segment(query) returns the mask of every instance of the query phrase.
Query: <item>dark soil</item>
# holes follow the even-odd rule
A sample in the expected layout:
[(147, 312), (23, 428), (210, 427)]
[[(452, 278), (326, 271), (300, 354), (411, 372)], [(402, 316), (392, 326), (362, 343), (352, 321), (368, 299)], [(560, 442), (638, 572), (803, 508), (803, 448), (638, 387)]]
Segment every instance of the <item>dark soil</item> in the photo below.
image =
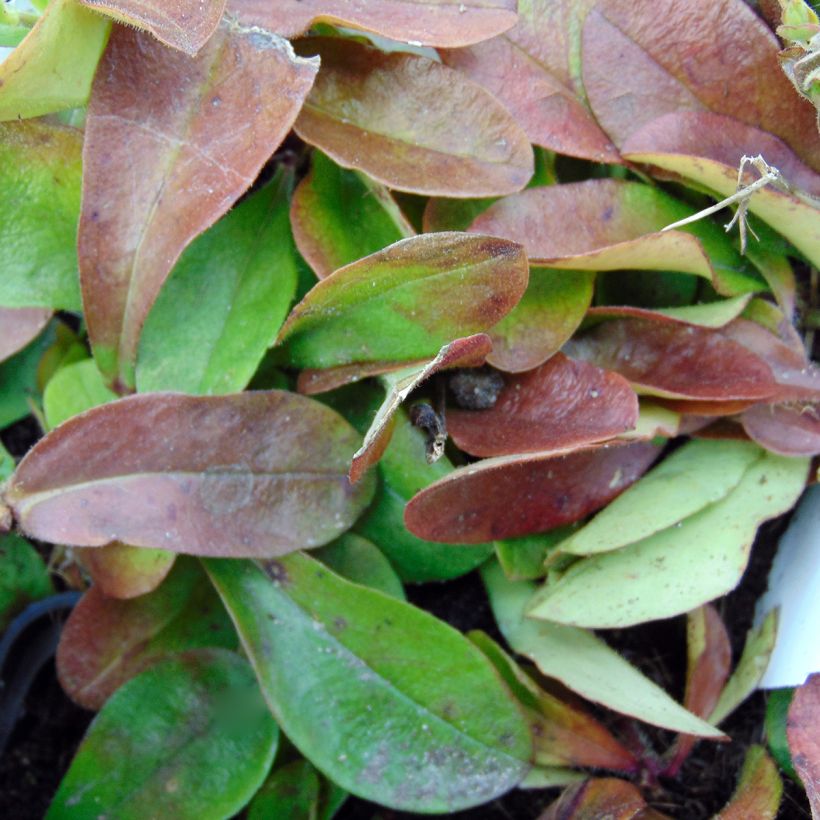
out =
[[(0, 816), (16, 820), (39, 820), (43, 815), (93, 715), (70, 702), (57, 683), (52, 661), (39, 673), (26, 699), (24, 710), (0, 763)], [(646, 796), (654, 808), (680, 820), (705, 820), (720, 810), (732, 793), (748, 746), (763, 741), (764, 694), (756, 693), (723, 724), (732, 743), (699, 742), (677, 779), (662, 781), (661, 788)], [(682, 694), (685, 671), (685, 621), (682, 617), (604, 633), (607, 640), (635, 665), (679, 699)], [(409, 600), (461, 630), (480, 629), (500, 640), (480, 578), (474, 573), (452, 582), (409, 587)], [(730, 632), (735, 659), (738, 658), (753, 618), (755, 602), (764, 590), (775, 548), (788, 520), (788, 515), (761, 527), (749, 567), (739, 588), (717, 604)], [(534, 820), (557, 795), (557, 790), (513, 791), (488, 805), (451, 815), (462, 820)], [(339, 820), (401, 820), (422, 816), (396, 812), (350, 797), (337, 816)], [(36, 424), (29, 418), (3, 432), (3, 443), (16, 458), (24, 454), (41, 434)], [(810, 812), (802, 788), (784, 776), (785, 791), (779, 820), (810, 820)], [(668, 747), (672, 734), (642, 725), (640, 731), (647, 742), (659, 752)]]

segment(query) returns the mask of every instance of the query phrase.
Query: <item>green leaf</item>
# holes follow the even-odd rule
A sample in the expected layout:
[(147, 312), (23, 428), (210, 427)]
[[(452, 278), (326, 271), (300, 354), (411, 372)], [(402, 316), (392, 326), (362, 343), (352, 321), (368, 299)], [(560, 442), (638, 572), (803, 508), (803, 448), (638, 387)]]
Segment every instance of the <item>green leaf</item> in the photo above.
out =
[(393, 808), (427, 812), (450, 812), (482, 803), (514, 786), (527, 772), (532, 751), (528, 727), (512, 698), (485, 657), (460, 634), (423, 611), (379, 593), (342, 580), (301, 552), (279, 561), (265, 562), (266, 572), (249, 562), (207, 561), (206, 566), (236, 624), (245, 649), (254, 664), (263, 691), (278, 722), (300, 751), (339, 785), (360, 796)]
[(46, 331), (21, 351), (0, 364), (0, 420), (0, 430), (31, 414), (32, 410), (32, 403), (37, 404), (41, 398), (37, 382), (37, 373), (38, 365), (44, 352), (54, 339), (53, 326), (49, 326)]
[(87, 9), (74, 0), (52, 0), (28, 35), (0, 66), (0, 121), (15, 120), (35, 117), (61, 110), (83, 106), (88, 98), (95, 69), (106, 44), (111, 26), (111, 21)]
[(117, 399), (117, 395), (104, 384), (102, 376), (93, 359), (88, 358), (61, 368), (49, 381), (43, 393), (43, 408), (48, 428), (52, 429), (68, 419), (89, 409)]
[(482, 575), (500, 631), (515, 651), (532, 659), (543, 674), (556, 679), (588, 700), (599, 703), (621, 713), (670, 730), (707, 737), (721, 737), (721, 732), (686, 710), (590, 631), (554, 623), (536, 622), (525, 617), (525, 609), (535, 588), (534, 584), (508, 581), (499, 566), (494, 562), (482, 568)]
[(0, 188), (2, 192), (3, 218), (0, 222), (0, 305), (12, 307), (34, 306), (76, 310), (81, 307), (76, 246), (77, 229), (80, 207), (82, 131), (41, 121), (0, 124)]
[(288, 218), (290, 174), (281, 170), (272, 183), (249, 197), (193, 242), (177, 263), (146, 320), (139, 347), (136, 378), (139, 392), (170, 390), (199, 394), (222, 394), (245, 389), (284, 320), (296, 291), (297, 267)]
[(34, 548), (25, 540), (15, 534), (0, 535), (0, 634), (4, 631), (13, 617), (29, 603), (53, 593), (53, 587), (43, 560)]
[(688, 442), (630, 487), (583, 527), (558, 546), (560, 552), (578, 555), (587, 555), (610, 551), (638, 541), (673, 525), (727, 496), (738, 484), (749, 466), (761, 456), (760, 448), (748, 442), (699, 440)]
[(316, 820), (318, 813), (321, 783), (319, 773), (308, 760), (297, 760), (274, 770), (257, 793), (248, 809), (247, 820), (274, 820), (278, 818), (290, 820)]
[(286, 344), (285, 354), (292, 366), (326, 368), (354, 362), (403, 361), (436, 357), (441, 347), (455, 339), (480, 332), (497, 323), (521, 298), (528, 280), (527, 260), (520, 246), (503, 240), (473, 234), (445, 233), (411, 237), (343, 268), (317, 284), (293, 310), (277, 340)]
[(10, 477), (14, 470), (16, 462), (0, 441), (0, 484)]
[(556, 547), (566, 540), (577, 527), (571, 526), (557, 528), (548, 532), (495, 541), (494, 544), (496, 555), (505, 574), (511, 580), (533, 580), (541, 578), (546, 574), (544, 563), (548, 556), (552, 554)]
[(765, 722), (765, 730), (767, 742), (772, 755), (782, 770), (794, 780), (798, 782), (798, 777), (793, 764), (787, 736), (787, 725), (788, 713), (796, 688), (781, 688), (769, 691), (767, 696)]
[(579, 626), (616, 628), (687, 612), (732, 590), (743, 574), (758, 526), (764, 521), (790, 509), (802, 492), (806, 479), (809, 460), (779, 456), (759, 450), (759, 457), (751, 462), (737, 486), (724, 498), (670, 527), (615, 551), (592, 556), (573, 564), (557, 581), (542, 588), (531, 602), (529, 612), (532, 617)]
[(710, 722), (718, 725), (755, 691), (767, 668), (775, 643), (778, 615), (777, 610), (771, 610), (759, 625), (748, 632), (740, 660), (723, 689), (714, 708), (709, 716)]
[(73, 610), (63, 630), (57, 653), (57, 673), (64, 690), (75, 702), (88, 709), (100, 709), (110, 695), (124, 683), (149, 667), (177, 652), (205, 647), (237, 648), (237, 637), (225, 610), (196, 560), (181, 556), (162, 584), (151, 593), (129, 600), (121, 600), (108, 596), (96, 585), (90, 588)]
[(330, 544), (313, 551), (312, 555), (338, 574), (351, 581), (380, 591), (399, 600), (406, 600), (405, 592), (400, 579), (384, 554), (370, 541), (353, 533), (346, 533)]
[(192, 820), (230, 818), (244, 806), (263, 781), (273, 759), (278, 741), (278, 728), (268, 713), (249, 664), (228, 650), (208, 649), (189, 651), (143, 672), (114, 694), (91, 725), (46, 815), (49, 819), (109, 816), (127, 820), (156, 816)]
[(290, 214), (296, 246), (319, 278), (324, 278), (337, 269), (381, 249), (415, 233), (393, 199), (387, 188), (361, 173), (343, 169), (316, 149), (313, 153), (311, 172), (302, 180), (294, 193)]
[(420, 539), (408, 531), (404, 524), (404, 509), (407, 502), (420, 490), (453, 471), (453, 467), (447, 458), (443, 457), (433, 464), (426, 463), (424, 435), (411, 425), (404, 410), (399, 410), (396, 415), (397, 420), (390, 443), (383, 455), (378, 467), (381, 477), (373, 502), (355, 527), (357, 531), (378, 545), (394, 566), (404, 581), (422, 582), (455, 578), (477, 568), (492, 552), (492, 544), (437, 544)]

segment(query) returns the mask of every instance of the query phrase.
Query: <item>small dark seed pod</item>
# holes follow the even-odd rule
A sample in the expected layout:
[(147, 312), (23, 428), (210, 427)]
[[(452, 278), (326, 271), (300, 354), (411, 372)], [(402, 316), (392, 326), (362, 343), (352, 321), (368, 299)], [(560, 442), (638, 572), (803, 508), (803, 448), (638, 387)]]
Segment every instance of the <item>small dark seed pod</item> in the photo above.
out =
[(463, 409), (476, 410), (488, 409), (494, 406), (500, 393), (504, 386), (504, 379), (500, 372), (489, 367), (454, 370), (449, 375), (448, 384), (450, 392), (458, 406)]

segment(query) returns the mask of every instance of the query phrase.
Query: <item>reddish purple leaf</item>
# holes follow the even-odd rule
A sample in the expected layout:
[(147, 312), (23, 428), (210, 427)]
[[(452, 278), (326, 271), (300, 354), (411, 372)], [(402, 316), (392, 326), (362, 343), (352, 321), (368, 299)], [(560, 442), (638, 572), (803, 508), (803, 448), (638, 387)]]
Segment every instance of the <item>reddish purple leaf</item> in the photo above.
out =
[(717, 330), (661, 320), (635, 319), (617, 319), (600, 324), (571, 342), (564, 348), (567, 355), (585, 360), (605, 369), (617, 371), (644, 392), (665, 397), (723, 401), (739, 399), (763, 400), (777, 393), (777, 385), (768, 366), (761, 358)]
[(162, 583), (174, 564), (176, 554), (165, 550), (141, 548), (115, 542), (99, 548), (75, 548), (74, 552), (80, 564), (85, 568), (104, 595), (115, 598), (126, 599), (140, 596), (149, 593)]
[[(777, 135), (811, 166), (820, 167), (820, 141), (812, 105), (798, 96), (778, 64), (779, 45), (775, 37), (749, 7), (735, 0), (661, 0), (653, 3), (636, 3), (632, 0), (599, 0), (584, 21), (581, 54), (585, 90), (596, 119), (617, 145), (621, 147), (631, 134), (667, 113), (712, 111)], [(694, 142), (711, 138), (707, 129), (688, 130)], [(731, 93), (727, 92), (727, 67), (731, 63)], [(738, 146), (734, 165), (744, 149)], [(751, 154), (763, 152), (760, 145)]]
[(38, 335), (46, 325), (52, 314), (52, 310), (40, 308), (10, 308), (0, 307), (0, 361), (4, 360), (23, 348)]
[(820, 734), (817, 729), (820, 724), (820, 673), (810, 675), (803, 685), (797, 688), (789, 708), (787, 723), (787, 732), (788, 742), (794, 766), (803, 783), (811, 806), (813, 819), (820, 817)]
[(133, 365), (143, 321), (176, 260), (190, 241), (224, 214), (253, 181), (264, 163), (285, 136), (312, 84), (318, 64), (295, 57), (286, 41), (262, 30), (242, 28), (225, 20), (195, 59), (166, 47), (147, 34), (116, 25), (96, 75), (89, 104), (84, 149), (83, 192), (78, 247), (85, 313), (96, 358), (103, 374), (129, 388), (134, 383)]
[(820, 407), (817, 402), (795, 402), (790, 404), (759, 404), (744, 411), (740, 418), (743, 428), (750, 438), (770, 451), (788, 456), (807, 456), (820, 455)]
[(370, 362), (360, 362), (324, 369), (306, 369), (301, 371), (297, 379), (297, 391), (304, 395), (312, 395), (321, 394), (364, 379), (394, 372), (398, 370), (416, 365), (421, 366), (430, 359), (419, 359), (414, 361), (400, 362), (392, 361)]
[(506, 383), (493, 408), (484, 411), (447, 410), (448, 431), (459, 448), (475, 456), (492, 456), (543, 451), (567, 450), (608, 439), (633, 428), (638, 418), (638, 399), (627, 381), (617, 374), (604, 371), (584, 362), (576, 362), (557, 352), (547, 363), (527, 373), (506, 377)]
[(430, 541), (449, 543), (478, 543), (544, 531), (576, 521), (604, 506), (644, 473), (659, 453), (659, 449), (647, 442), (625, 445), (596, 447), (565, 454), (544, 453), (501, 457), (460, 468), (418, 493), (405, 507), (405, 524), (414, 535)]
[(215, 31), (225, 10), (226, 0), (81, 0), (83, 5), (111, 16), (116, 20), (147, 30), (163, 43), (194, 56)]
[[(687, 673), (684, 706), (691, 712), (706, 719), (712, 714), (731, 670), (731, 646), (727, 630), (716, 609), (709, 603), (688, 614), (687, 625)], [(673, 756), (663, 774), (675, 777), (697, 741), (696, 736), (680, 734), (675, 744)]]
[(460, 70), (490, 90), (514, 115), (532, 142), (554, 151), (600, 162), (621, 162), (617, 150), (589, 111), (571, 55), (579, 46), (581, 23), (593, 0), (533, 0), (520, 6), (518, 24), (502, 35), (469, 48), (443, 52), (442, 56), (446, 63)]
[[(384, 379), (388, 388), (386, 396), (367, 432), (361, 448), (354, 454), (349, 473), (351, 482), (357, 483), (369, 468), (379, 461), (391, 439), (395, 414), (401, 404), (417, 386), (440, 370), (463, 367), (474, 367), (483, 365), (491, 348), (490, 338), (484, 334), (477, 334), (466, 338), (458, 339), (444, 346), (434, 360), (397, 371)], [(437, 460), (443, 452), (443, 440), (439, 449), (432, 460)]]
[(348, 528), (369, 502), (374, 488), (372, 480), (351, 487), (347, 477), (348, 459), (361, 440), (351, 426), (333, 410), (310, 399), (283, 390), (208, 397), (167, 394), (142, 394), (106, 404), (68, 420), (32, 448), (12, 477), (5, 497), (21, 529), (34, 537), (62, 544), (100, 546), (119, 540), (129, 544), (218, 557), (270, 557), (326, 543)]
[(472, 197), (501, 195), (521, 190), (533, 174), (533, 152), (526, 135), (505, 108), (491, 94), (456, 71), (426, 57), (400, 52), (386, 53), (350, 40), (311, 37), (300, 44), (300, 52), (320, 55), (322, 69), (294, 127), (301, 138), (325, 152), (341, 166), (365, 171), (368, 175), (394, 189), (437, 196)]
[(232, 0), (230, 8), (246, 23), (263, 26), (285, 37), (303, 34), (314, 22), (324, 22), (369, 31), (395, 40), (410, 41), (422, 45), (457, 47), (479, 42), (506, 30), (515, 23), (517, 3), (513, 0), (428, 0), (422, 3), (412, 0), (383, 0), (363, 2), (359, 0)]
[[(558, 799), (554, 802), (540, 815), (539, 820), (628, 820), (638, 818), (649, 820), (650, 815), (646, 814), (647, 804), (637, 787), (631, 783), (617, 778), (594, 778), (567, 788)], [(663, 816), (653, 812), (652, 817), (657, 818)]]

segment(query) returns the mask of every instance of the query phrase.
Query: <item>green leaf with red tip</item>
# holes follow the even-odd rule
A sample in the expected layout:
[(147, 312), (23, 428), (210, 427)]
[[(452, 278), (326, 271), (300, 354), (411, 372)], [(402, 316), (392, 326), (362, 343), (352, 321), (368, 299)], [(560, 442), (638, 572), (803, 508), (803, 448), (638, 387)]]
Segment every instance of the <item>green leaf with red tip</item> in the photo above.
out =
[(358, 435), (338, 414), (317, 402), (282, 390), (197, 398), (180, 394), (143, 394), (100, 406), (68, 421), (39, 442), (17, 468), (6, 493), (20, 529), (41, 539), (82, 546), (99, 546), (118, 540), (133, 545), (206, 555), (232, 557), (270, 557), (301, 548), (325, 544), (347, 529), (370, 501), (375, 483), (366, 479), (352, 489), (346, 475), (349, 455), (358, 446)]
[(745, 471), (740, 481), (728, 495), (675, 525), (620, 549), (586, 558), (574, 564), (559, 578), (541, 589), (530, 605), (529, 616), (566, 624), (589, 627), (616, 628), (680, 614), (727, 593), (738, 584), (745, 570), (753, 540), (761, 523), (790, 509), (799, 497), (806, 482), (809, 461), (772, 455), (761, 450)]
[(343, 169), (316, 149), (313, 153), (311, 171), (296, 187), (290, 209), (290, 218), (294, 238), (299, 251), (321, 280), (338, 269), (415, 233), (387, 189), (362, 173)]
[(52, 0), (26, 37), (0, 65), (0, 121), (26, 119), (85, 105), (88, 98), (95, 70), (106, 45), (111, 27), (111, 21), (87, 9), (74, 0)]
[(750, 301), (750, 293), (720, 300), (678, 307), (649, 309), (640, 307), (611, 305), (591, 307), (587, 312), (586, 317), (597, 321), (601, 319), (630, 317), (650, 320), (663, 321), (665, 317), (670, 320), (702, 327), (715, 328), (723, 327), (741, 315)]
[(78, 310), (81, 304), (79, 289), (76, 250), (76, 237), (80, 203), (82, 131), (42, 121), (0, 123), (0, 182), (6, 207), (0, 225), (0, 266), (4, 273), (0, 280), (0, 305), (11, 307), (35, 307)]
[(482, 570), (482, 575), (499, 629), (514, 651), (530, 658), (544, 675), (555, 679), (585, 698), (619, 712), (667, 729), (709, 737), (722, 736), (718, 730), (686, 710), (590, 631), (560, 624), (535, 621), (525, 616), (525, 609), (536, 587), (532, 584), (507, 580), (499, 566), (489, 562)]
[(285, 41), (260, 29), (244, 28), (226, 18), (195, 59), (166, 47), (147, 34), (120, 27), (114, 32), (96, 77), (89, 106), (84, 149), (84, 178), (78, 249), (86, 319), (95, 356), (105, 377), (132, 388), (137, 347), (142, 327), (162, 285), (185, 247), (228, 210), (252, 183), (261, 168), (285, 136), (313, 82), (318, 64), (297, 58)]
[(591, 302), (595, 276), (592, 272), (551, 270), (535, 267), (531, 269), (527, 290), (509, 314), (490, 330), (493, 348), (487, 360), (496, 368), (514, 373), (530, 370), (542, 364), (558, 351), (579, 326)]
[(809, 676), (803, 685), (796, 688), (788, 711), (787, 730), (788, 743), (794, 767), (804, 786), (814, 817), (820, 812), (820, 741), (817, 734), (817, 728), (820, 717), (820, 674), (815, 673)]
[(161, 291), (146, 320), (139, 344), (136, 379), (139, 392), (170, 390), (198, 394), (223, 394), (245, 389), (285, 319), (297, 289), (298, 261), (290, 231), (288, 211), (292, 174), (280, 170), (271, 183), (247, 197), (186, 249)]
[(421, 45), (458, 47), (486, 39), (511, 27), (516, 21), (516, 3), (512, 0), (438, 0), (420, 4), (412, 0), (381, 0), (377, 3), (361, 3), (348, 0), (277, 0), (276, 4), (264, 0), (242, 0), (232, 8), (243, 20), (251, 24), (261, 25), (287, 37), (304, 33), (315, 22), (325, 22), (370, 32), (395, 40), (412, 41)]
[(593, 179), (582, 182), (534, 188), (502, 199), (483, 212), (471, 225), (470, 230), (505, 237), (522, 244), (533, 264), (564, 269), (603, 271), (626, 269), (653, 270), (673, 270), (709, 279), (718, 291), (727, 295), (764, 290), (765, 283), (739, 254), (717, 226), (707, 221), (697, 222), (680, 231), (659, 233), (665, 226), (693, 213), (692, 209), (656, 188), (644, 184), (613, 179)]
[(468, 48), (443, 52), (444, 61), (487, 88), (505, 104), (522, 126), (533, 143), (557, 152), (600, 162), (616, 163), (620, 161), (617, 149), (592, 116), (582, 88), (579, 63), (581, 24), (595, 0), (532, 0), (519, 5), (519, 20), (512, 29), (493, 39)]
[(633, 482), (648, 468), (659, 452), (652, 444), (640, 442), (628, 445), (608, 445), (577, 450), (568, 454), (552, 452), (505, 456), (485, 460), (456, 470), (415, 495), (405, 509), (405, 524), (412, 533), (421, 538), (444, 543), (477, 543), (540, 532), (575, 522), (607, 504)]
[(540, 816), (540, 820), (599, 820), (603, 818), (610, 820), (638, 820), (650, 817), (654, 820), (666, 817), (655, 812), (648, 816), (645, 811), (650, 810), (640, 791), (634, 784), (618, 778), (593, 778), (582, 783), (570, 785)]
[(169, 573), (175, 561), (176, 554), (165, 550), (131, 546), (116, 542), (101, 547), (93, 548), (74, 548), (74, 555), (100, 589), (104, 595), (115, 598), (128, 599), (147, 594), (157, 588)]
[(114, 18), (118, 21), (148, 31), (164, 44), (180, 50), (191, 56), (195, 55), (215, 32), (225, 9), (226, 0), (167, 0), (81, 0), (83, 5)]
[[(790, 184), (820, 195), (820, 182), (812, 172), (807, 173), (803, 165), (787, 166), (779, 157), (782, 153), (782, 142), (771, 146), (761, 145), (760, 134), (753, 129), (730, 128), (724, 117), (713, 125), (714, 132), (721, 137), (704, 147), (691, 143), (687, 136), (702, 130), (704, 114), (678, 114), (665, 117), (633, 135), (624, 146), (624, 156), (631, 162), (647, 164), (714, 192), (719, 200), (736, 192), (738, 158), (748, 147), (754, 156), (762, 151), (768, 162), (778, 167)], [(776, 190), (770, 186), (755, 192), (749, 201), (749, 210), (781, 234), (814, 264), (820, 263), (820, 212), (810, 204), (795, 196)], [(758, 177), (748, 173), (744, 180), (749, 183)]]
[(563, 348), (567, 355), (619, 373), (632, 383), (640, 393), (664, 397), (721, 401), (741, 399), (764, 400), (777, 394), (778, 390), (774, 375), (764, 360), (729, 337), (723, 330), (700, 327), (673, 321), (667, 317), (617, 319), (600, 324), (572, 340)]
[(583, 362), (576, 362), (557, 352), (546, 364), (523, 374), (506, 377), (504, 387), (492, 408), (479, 411), (449, 409), (447, 416), (448, 431), (459, 448), (473, 456), (494, 456), (552, 450), (566, 450), (606, 440), (633, 428), (638, 418), (638, 400), (628, 383), (619, 375), (607, 372)]
[(241, 810), (262, 783), (276, 753), (278, 729), (265, 706), (248, 662), (233, 653), (218, 648), (188, 651), (147, 670), (126, 684), (110, 699), (90, 727), (45, 817), (52, 818), (108, 815), (127, 820), (154, 815), (179, 818), (229, 817)]
[(509, 312), (522, 296), (528, 281), (527, 260), (520, 246), (502, 239), (461, 233), (427, 234), (406, 239), (343, 268), (317, 284), (294, 309), (279, 335), (289, 362), (297, 367), (326, 368), (358, 362), (405, 361), (436, 357), (441, 347), (455, 339), (487, 330)]
[[(597, 121), (626, 156), (628, 138), (644, 126), (654, 124), (665, 115), (693, 114), (704, 120), (711, 111), (725, 119), (724, 135), (732, 122), (754, 127), (777, 137), (813, 167), (820, 168), (820, 141), (811, 104), (798, 98), (778, 63), (778, 40), (752, 9), (733, 0), (658, 0), (649, 9), (628, 0), (599, 0), (584, 21), (580, 53), (585, 93)], [(723, 136), (718, 129), (702, 125), (681, 130), (693, 144), (692, 155), (704, 156), (697, 148)], [(731, 93), (726, 93), (726, 62), (728, 54), (737, 57)], [(754, 151), (747, 151), (745, 146), (736, 142), (734, 163), (743, 153), (767, 155), (767, 146), (760, 143)]]
[(358, 169), (391, 188), (412, 193), (454, 197), (480, 197), (506, 194), (523, 189), (534, 172), (534, 158), (529, 140), (510, 114), (492, 95), (457, 72), (426, 57), (405, 53), (386, 53), (350, 40), (311, 37), (299, 44), (300, 53), (320, 55), (322, 68), (294, 126), (301, 139), (321, 149), (343, 167)]
[(449, 812), (476, 805), (508, 790), (526, 774), (532, 750), (528, 728), (510, 693), (481, 653), (456, 631), (421, 610), (372, 590), (346, 582), (301, 552), (280, 560), (265, 563), (265, 571), (249, 562), (208, 561), (207, 568), (237, 626), (244, 647), (252, 661), (263, 692), (279, 724), (300, 751), (343, 788), (386, 806), (412, 811)]
[(234, 629), (219, 599), (196, 561), (186, 557), (179, 560), (165, 579), (154, 591), (131, 600), (122, 600), (107, 596), (100, 586), (92, 585), (72, 611), (62, 632), (56, 660), (58, 677), (65, 692), (77, 703), (87, 709), (98, 710), (120, 686), (146, 669), (180, 651), (204, 647), (236, 648), (238, 643)]
[(0, 307), (0, 361), (7, 359), (30, 343), (41, 332), (48, 322), (52, 314), (52, 310), (41, 308), (8, 308)]
[(722, 820), (746, 820), (751, 817), (757, 820), (775, 820), (778, 814), (783, 790), (783, 786), (776, 766), (762, 746), (752, 745), (747, 752), (737, 786), (729, 802), (717, 815)]

